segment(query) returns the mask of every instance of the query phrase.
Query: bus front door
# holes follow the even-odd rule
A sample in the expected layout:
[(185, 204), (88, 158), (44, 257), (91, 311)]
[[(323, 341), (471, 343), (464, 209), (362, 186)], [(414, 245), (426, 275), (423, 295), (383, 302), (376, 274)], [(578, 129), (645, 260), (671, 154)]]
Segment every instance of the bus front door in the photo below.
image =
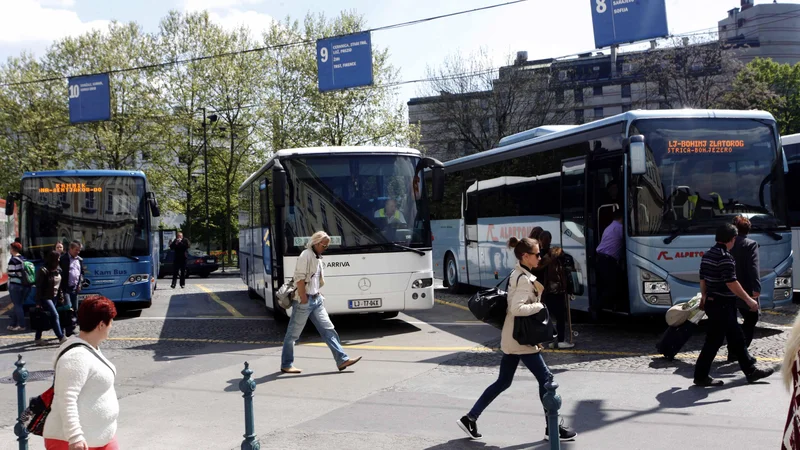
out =
[(477, 286), (481, 286), (480, 271), (479, 244), (478, 239), (478, 186), (479, 182), (476, 180), (470, 180), (465, 184), (464, 209), (464, 234), (465, 256), (467, 277), (466, 284)]
[[(588, 269), (587, 264), (586, 241), (587, 214), (586, 193), (586, 162), (585, 157), (562, 160), (561, 179), (561, 190), (560, 245), (571, 263), (569, 268), (570, 272), (568, 275), (571, 279), (575, 298), (572, 303), (571, 308), (576, 310), (589, 311)], [(554, 244), (558, 241), (554, 238)]]

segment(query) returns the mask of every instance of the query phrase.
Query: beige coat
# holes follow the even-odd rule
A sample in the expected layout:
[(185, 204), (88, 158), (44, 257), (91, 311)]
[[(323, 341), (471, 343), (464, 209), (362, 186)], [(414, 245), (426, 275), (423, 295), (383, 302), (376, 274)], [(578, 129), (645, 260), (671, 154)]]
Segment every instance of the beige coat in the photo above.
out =
[(530, 316), (542, 310), (544, 306), (541, 302), (541, 296), (544, 288), (530, 272), (517, 263), (509, 279), (508, 298), (508, 307), (502, 331), (501, 344), (501, 351), (506, 354), (530, 354), (537, 353), (541, 350), (541, 346), (520, 345), (513, 337), (514, 318), (518, 316)]
[[(294, 282), (296, 287), (299, 281), (305, 281), (306, 286), (308, 286), (312, 277), (316, 272), (318, 267), (320, 271), (320, 278), (319, 282), (320, 290), (324, 285), (324, 263), (322, 258), (317, 258), (313, 249), (307, 249), (302, 252), (298, 258), (293, 277)], [(294, 292), (294, 299), (299, 301), (299, 289)]]

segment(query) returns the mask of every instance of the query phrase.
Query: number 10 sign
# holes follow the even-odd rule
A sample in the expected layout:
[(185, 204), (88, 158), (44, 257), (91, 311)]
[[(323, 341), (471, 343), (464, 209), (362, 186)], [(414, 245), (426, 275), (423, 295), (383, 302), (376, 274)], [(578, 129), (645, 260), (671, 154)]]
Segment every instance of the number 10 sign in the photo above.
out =
[(111, 116), (110, 111), (110, 99), (109, 74), (96, 74), (69, 78), (68, 83), (69, 117), (72, 124), (76, 123), (109, 120)]
[(345, 36), (318, 40), (317, 45), (318, 86), (320, 92), (372, 85), (373, 81), (371, 39), (369, 31)]

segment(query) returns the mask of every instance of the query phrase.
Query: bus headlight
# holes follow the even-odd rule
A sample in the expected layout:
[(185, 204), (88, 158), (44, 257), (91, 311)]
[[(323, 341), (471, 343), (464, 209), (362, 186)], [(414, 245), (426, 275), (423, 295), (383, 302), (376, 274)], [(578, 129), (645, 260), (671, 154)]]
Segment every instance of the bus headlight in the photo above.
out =
[(791, 268), (774, 279), (774, 289), (792, 289), (792, 272)]
[(424, 279), (419, 279), (415, 280), (412, 284), (412, 288), (415, 289), (419, 289), (426, 288), (432, 286), (433, 281), (432, 278), (422, 278)]
[(135, 274), (130, 276), (129, 277), (124, 283), (124, 285), (135, 284), (133, 283), (149, 282), (151, 277), (147, 274)]
[(657, 282), (644, 282), (644, 294), (661, 294), (670, 293), (670, 288), (668, 283), (664, 281)]

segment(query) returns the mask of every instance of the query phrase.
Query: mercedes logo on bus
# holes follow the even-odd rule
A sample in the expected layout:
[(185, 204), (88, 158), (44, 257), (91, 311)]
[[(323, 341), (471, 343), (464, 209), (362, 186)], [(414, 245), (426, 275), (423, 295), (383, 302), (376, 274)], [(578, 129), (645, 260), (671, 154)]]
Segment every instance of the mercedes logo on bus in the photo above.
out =
[(363, 291), (370, 289), (371, 285), (371, 281), (367, 278), (361, 278), (358, 283), (358, 287)]

